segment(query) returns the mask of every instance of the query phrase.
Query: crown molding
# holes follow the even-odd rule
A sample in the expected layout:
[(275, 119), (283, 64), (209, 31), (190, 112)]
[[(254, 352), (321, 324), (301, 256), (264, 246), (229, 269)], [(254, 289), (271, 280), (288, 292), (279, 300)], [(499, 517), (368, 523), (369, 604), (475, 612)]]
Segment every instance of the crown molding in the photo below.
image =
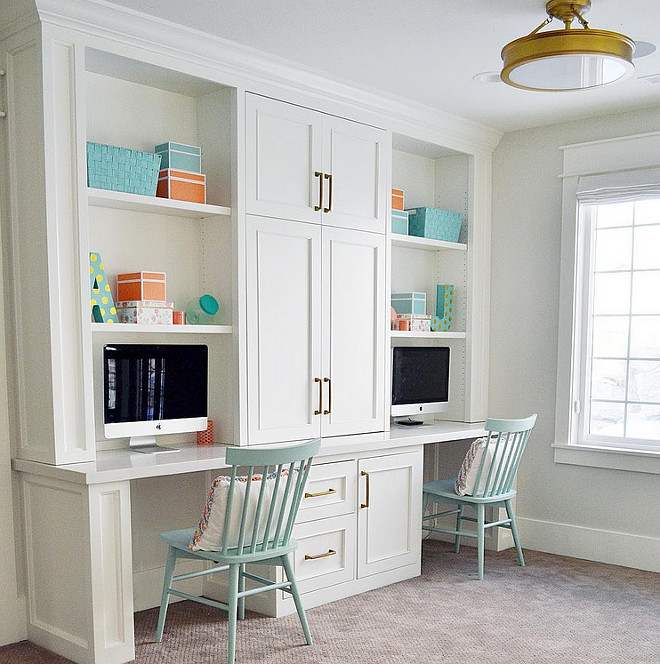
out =
[(4, 41), (15, 34), (32, 27), (39, 23), (39, 16), (36, 10), (31, 10), (22, 14), (16, 18), (5, 23), (0, 29), (0, 41)]
[(39, 17), (43, 22), (79, 31), (206, 67), (219, 75), (239, 80), (249, 88), (251, 84), (271, 89), (280, 88), (285, 92), (340, 104), (377, 118), (380, 125), (402, 133), (404, 127), (414, 128), (420, 137), (427, 135), (435, 141), (452, 149), (473, 154), (493, 151), (501, 138), (502, 132), (466, 119), (394, 96), (356, 86), (349, 82), (323, 75), (313, 69), (241, 44), (100, 0), (35, 0)]

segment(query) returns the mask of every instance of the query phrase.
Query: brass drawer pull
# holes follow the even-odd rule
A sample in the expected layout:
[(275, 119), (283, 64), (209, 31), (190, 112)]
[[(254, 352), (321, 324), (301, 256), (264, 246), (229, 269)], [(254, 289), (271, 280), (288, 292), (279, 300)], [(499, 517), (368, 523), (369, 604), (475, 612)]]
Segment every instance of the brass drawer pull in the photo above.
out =
[(330, 495), (337, 493), (336, 489), (331, 488), (326, 491), (314, 493), (307, 493), (307, 491), (304, 495), (304, 498), (312, 498), (321, 496)]
[(369, 508), (370, 496), (370, 479), (369, 472), (365, 471), (361, 471), (361, 476), (366, 477), (366, 502), (361, 504), (361, 509)]
[(304, 560), (314, 560), (336, 555), (337, 552), (335, 550), (329, 549), (328, 552), (312, 556), (307, 554), (304, 556)]
[(333, 178), (332, 174), (324, 174), (324, 178), (329, 180), (329, 196), (328, 207), (323, 208), (323, 212), (326, 213), (332, 211), (333, 189)]
[(315, 377), (314, 382), (319, 384), (319, 398), (318, 409), (314, 411), (314, 415), (320, 415), (322, 412), (322, 393), (323, 391), (321, 378)]
[(317, 211), (323, 209), (323, 173), (316, 171), (314, 175), (319, 178), (319, 204), (314, 206), (314, 210)]
[(332, 405), (332, 382), (330, 378), (324, 376), (323, 382), (328, 384), (328, 410), (323, 410), (323, 414), (326, 415), (331, 413)]

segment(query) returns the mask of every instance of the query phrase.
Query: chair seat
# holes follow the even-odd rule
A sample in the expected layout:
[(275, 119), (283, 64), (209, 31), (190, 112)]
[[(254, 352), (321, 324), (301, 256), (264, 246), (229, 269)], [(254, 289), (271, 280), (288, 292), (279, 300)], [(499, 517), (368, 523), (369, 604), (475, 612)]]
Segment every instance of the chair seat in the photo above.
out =
[(492, 497), (476, 497), (468, 495), (462, 496), (456, 493), (455, 488), (456, 478), (444, 478), (430, 481), (425, 483), (422, 488), (424, 492), (450, 501), (470, 503), (490, 503), (500, 503), (506, 500), (512, 499), (516, 494), (516, 490), (511, 490), (505, 493), (498, 494)]
[(189, 545), (193, 538), (195, 531), (195, 527), (163, 532), (159, 534), (160, 539), (181, 552), (186, 557), (197, 559), (204, 559), (221, 564), (262, 562), (274, 558), (278, 558), (295, 550), (298, 545), (296, 540), (291, 539), (286, 546), (281, 546), (263, 551), (249, 552), (249, 546), (244, 547), (243, 553), (239, 553), (236, 547), (228, 549), (227, 553), (223, 555), (221, 551), (190, 551)]

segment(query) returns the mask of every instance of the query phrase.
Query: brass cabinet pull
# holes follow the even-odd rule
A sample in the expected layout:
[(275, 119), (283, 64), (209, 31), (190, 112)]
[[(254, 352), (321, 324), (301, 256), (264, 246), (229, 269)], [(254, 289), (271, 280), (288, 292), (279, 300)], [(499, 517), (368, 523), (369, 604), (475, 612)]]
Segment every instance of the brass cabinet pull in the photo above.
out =
[(361, 476), (366, 477), (366, 502), (361, 504), (361, 509), (365, 508), (369, 508), (370, 496), (370, 477), (369, 472), (361, 471)]
[(314, 411), (314, 415), (320, 415), (322, 412), (322, 383), (321, 378), (315, 377), (314, 382), (319, 384), (319, 398), (318, 409)]
[(314, 560), (336, 555), (337, 551), (330, 549), (325, 553), (324, 553), (312, 556), (307, 554), (304, 556), (304, 560)]
[(332, 211), (333, 189), (333, 178), (332, 174), (324, 174), (325, 179), (329, 180), (329, 190), (328, 203), (328, 207), (322, 209), (325, 214)]
[(323, 173), (316, 171), (314, 176), (319, 178), (319, 204), (314, 206), (314, 210), (317, 211), (321, 210), (323, 207)]
[(331, 413), (332, 403), (332, 383), (330, 378), (324, 376), (323, 382), (328, 384), (328, 410), (323, 410), (323, 414), (326, 415)]
[(304, 495), (304, 498), (312, 498), (321, 496), (330, 495), (337, 493), (336, 489), (331, 488), (325, 491), (314, 493), (307, 493), (307, 491)]

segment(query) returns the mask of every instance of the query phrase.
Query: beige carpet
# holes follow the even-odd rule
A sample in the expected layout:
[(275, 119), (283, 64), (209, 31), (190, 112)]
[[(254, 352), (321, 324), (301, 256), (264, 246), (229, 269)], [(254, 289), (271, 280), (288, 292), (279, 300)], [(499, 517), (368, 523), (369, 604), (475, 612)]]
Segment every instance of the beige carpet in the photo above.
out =
[[(486, 552), (486, 576), (483, 582), (477, 582), (474, 550), (466, 547), (457, 557), (445, 544), (429, 541), (424, 544), (423, 573), (421, 577), (310, 610), (308, 616), (316, 644), (306, 647), (296, 616), (274, 620), (250, 613), (237, 630), (237, 664), (398, 664), (402, 663), (613, 664), (660, 664), (660, 575), (656, 574), (527, 551), (527, 568), (518, 568), (513, 550), (495, 554)], [(137, 664), (221, 664), (226, 658), (226, 614), (189, 602), (182, 602), (171, 606), (162, 645), (152, 643), (157, 614), (156, 609), (135, 614)], [(27, 642), (0, 647), (0, 664), (65, 664), (68, 660), (55, 656)]]

